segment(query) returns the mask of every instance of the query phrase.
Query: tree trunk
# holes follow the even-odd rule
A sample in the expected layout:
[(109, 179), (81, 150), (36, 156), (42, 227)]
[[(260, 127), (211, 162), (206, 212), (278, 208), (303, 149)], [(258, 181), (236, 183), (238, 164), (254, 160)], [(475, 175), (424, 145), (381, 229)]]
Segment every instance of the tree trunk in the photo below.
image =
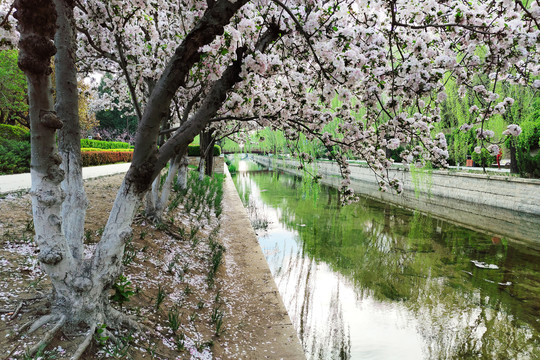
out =
[(510, 172), (513, 173), (519, 173), (519, 169), (517, 161), (516, 150), (515, 143), (516, 139), (510, 139), (509, 143), (510, 157)]
[[(58, 322), (51, 331), (56, 332), (60, 328), (75, 330), (81, 325), (88, 325), (87, 339), (91, 339), (98, 324), (118, 325), (118, 312), (110, 307), (107, 291), (121, 273), (125, 242), (129, 238), (134, 215), (148, 189), (168, 160), (176, 153), (184, 153), (196, 134), (202, 130), (223, 104), (228, 90), (240, 80), (241, 65), (245, 48), (237, 49), (237, 58), (212, 87), (207, 98), (192, 120), (182, 126), (173, 139), (157, 149), (160, 120), (174, 93), (183, 83), (192, 66), (200, 57), (199, 49), (219, 35), (232, 16), (247, 0), (239, 0), (234, 3), (219, 0), (204, 14), (199, 23), (178, 48), (151, 95), (138, 129), (134, 157), (130, 168), (118, 192), (101, 239), (90, 259), (82, 259), (82, 241), (79, 235), (84, 219), (84, 210), (78, 213), (75, 226), (67, 223), (68, 213), (63, 219), (63, 201), (66, 196), (74, 195), (65, 209), (87, 203), (79, 191), (82, 187), (76, 165), (79, 158), (68, 153), (77, 142), (68, 135), (76, 128), (73, 123), (77, 118), (71, 116), (73, 109), (61, 110), (63, 106), (74, 107), (70, 85), (76, 69), (65, 69), (65, 79), (59, 82), (63, 88), (59, 93), (59, 111), (65, 111), (66, 129), (61, 141), (63, 152), (68, 156), (64, 167), (69, 175), (74, 174), (74, 179), (68, 179), (65, 195), (61, 187), (65, 173), (60, 167), (62, 160), (56, 149), (56, 132), (63, 124), (53, 110), (50, 59), (57, 51), (51, 39), (55, 36), (56, 20), (55, 1), (59, 5), (60, 26), (73, 26), (72, 19), (65, 11), (72, 11), (71, 0), (15, 0), (16, 17), (19, 21), (20, 42), (19, 65), (28, 78), (29, 106), (32, 139), (31, 168), (32, 185), (31, 190), (33, 216), (41, 266), (52, 282), (54, 297), (50, 315), (37, 321), (31, 328), (36, 328), (50, 321)], [(64, 56), (72, 56), (69, 50), (73, 39), (57, 39), (68, 51), (57, 60), (64, 67), (74, 66), (74, 61), (67, 61)], [(49, 333), (33, 349), (33, 353), (50, 340)], [(273, 31), (269, 37), (264, 37), (265, 43), (278, 37), (279, 31)], [(84, 341), (76, 353), (80, 357), (89, 342)], [(176, 170), (170, 172), (170, 182), (175, 174)]]
[(84, 190), (82, 174), (82, 165), (80, 145), (80, 128), (78, 112), (78, 92), (75, 60), (76, 46), (76, 37), (73, 11), (73, 7), (63, 0), (54, 0), (58, 17), (58, 27), (55, 37), (55, 43), (58, 51), (55, 57), (56, 101), (56, 109), (58, 116), (63, 122), (63, 126), (59, 133), (59, 152), (62, 158), (61, 167), (65, 174), (65, 178), (61, 185), (65, 198), (62, 204), (62, 223), (63, 231), (74, 258), (80, 261), (83, 255), (83, 242), (84, 226), (87, 204), (87, 198)]
[(184, 153), (182, 154), (181, 155), (181, 159), (179, 163), (179, 167), (177, 179), (177, 184), (181, 191), (183, 191), (187, 190), (187, 180), (188, 170), (189, 160), (187, 154), (188, 153)]
[(199, 181), (202, 181), (204, 179), (205, 171), (205, 158), (204, 156), (200, 156), (199, 163), (199, 169), (198, 167), (199, 173), (199, 178), (198, 176)]
[(165, 207), (168, 202), (174, 178), (176, 175), (180, 166), (181, 156), (175, 156), (170, 162), (169, 171), (161, 189), (161, 194), (159, 191), (161, 180), (161, 176), (156, 177), (152, 185), (152, 191), (146, 195), (147, 197), (145, 213), (147, 217), (151, 219), (154, 223), (158, 223), (162, 221), (162, 218)]

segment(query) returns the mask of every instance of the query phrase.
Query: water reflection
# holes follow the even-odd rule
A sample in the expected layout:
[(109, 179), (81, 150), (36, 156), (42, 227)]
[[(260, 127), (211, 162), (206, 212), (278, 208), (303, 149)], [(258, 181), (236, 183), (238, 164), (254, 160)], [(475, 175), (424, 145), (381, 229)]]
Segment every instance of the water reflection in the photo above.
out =
[[(531, 359), (540, 358), (540, 305), (540, 251), (520, 245), (509, 244), (503, 239), (497, 239), (445, 222), (368, 200), (342, 208), (338, 207), (336, 190), (322, 187), (316, 201), (304, 194), (300, 179), (277, 173), (247, 173), (236, 176), (237, 187), (257, 231), (260, 242), (292, 321), (296, 328), (309, 359)], [(497, 269), (478, 268), (471, 259), (494, 265)]]

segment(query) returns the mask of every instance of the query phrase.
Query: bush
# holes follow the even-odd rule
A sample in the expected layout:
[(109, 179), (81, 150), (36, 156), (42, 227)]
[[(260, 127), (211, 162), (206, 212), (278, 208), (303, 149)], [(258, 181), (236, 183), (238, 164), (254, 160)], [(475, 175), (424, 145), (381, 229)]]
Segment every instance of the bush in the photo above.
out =
[(94, 166), (99, 165), (112, 164), (122, 162), (129, 162), (132, 160), (133, 152), (131, 151), (85, 151), (81, 153), (83, 166)]
[(25, 141), (29, 141), (30, 137), (30, 134), (28, 130), (16, 126), (4, 124), (0, 124), (0, 138), (9, 139), (7, 140)]
[[(103, 149), (97, 148), (81, 148), (81, 152), (98, 151), (103, 151)], [(133, 152), (133, 149), (110, 149), (111, 151), (118, 152)]]
[[(521, 176), (540, 178), (540, 117), (531, 121), (524, 122), (521, 126), (523, 131), (521, 135), (516, 138), (516, 158), (519, 172)], [(534, 156), (530, 155), (536, 153)]]
[(12, 174), (29, 172), (30, 170), (31, 146), (29, 142), (4, 139), (0, 138), (0, 174)]
[(231, 175), (232, 175), (236, 174), (237, 170), (236, 166), (235, 165), (231, 163), (232, 164), (228, 165), (228, 169)]
[[(200, 145), (189, 145), (188, 148), (188, 156), (200, 156)], [(220, 156), (221, 154), (221, 150), (220, 146), (216, 145), (214, 145), (213, 154), (213, 156)]]
[(85, 139), (81, 139), (81, 148), (93, 148), (110, 150), (111, 149), (129, 149), (133, 147), (128, 143), (124, 142), (115, 142), (95, 140)]
[(488, 167), (495, 163), (496, 161), (496, 156), (492, 156), (485, 148), (482, 148), (480, 154), (477, 153), (473, 151), (472, 154), (472, 159), (477, 167), (478, 166)]

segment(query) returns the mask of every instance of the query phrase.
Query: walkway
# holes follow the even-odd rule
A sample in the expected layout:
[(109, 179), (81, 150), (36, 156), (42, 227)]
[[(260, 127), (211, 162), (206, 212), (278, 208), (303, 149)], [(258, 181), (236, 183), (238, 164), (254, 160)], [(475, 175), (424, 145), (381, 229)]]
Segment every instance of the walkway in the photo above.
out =
[[(0, 176), (0, 194), (4, 194), (19, 191), (29, 190), (31, 186), (31, 180), (30, 173), (22, 173), (24, 174), (4, 175)], [(116, 164), (87, 167), (83, 168), (83, 179), (87, 179), (110, 175), (127, 172), (131, 163), (122, 163), (120, 164)]]

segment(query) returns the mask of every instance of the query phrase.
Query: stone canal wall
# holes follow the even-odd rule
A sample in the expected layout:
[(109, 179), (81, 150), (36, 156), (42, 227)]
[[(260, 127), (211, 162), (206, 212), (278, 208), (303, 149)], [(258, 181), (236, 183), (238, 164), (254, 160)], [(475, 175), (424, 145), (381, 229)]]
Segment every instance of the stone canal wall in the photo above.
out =
[[(390, 176), (401, 180), (404, 187), (403, 195), (397, 195), (379, 191), (374, 173), (365, 164), (351, 164), (351, 186), (359, 194), (385, 202), (431, 214), (436, 217), (458, 223), (466, 227), (497, 236), (540, 244), (540, 180), (496, 175), (475, 174), (440, 170), (424, 173), (398, 168), (390, 170)], [(297, 169), (299, 164), (296, 160), (278, 159), (257, 155), (251, 155), (252, 159), (262, 165), (282, 170), (297, 175), (302, 175), (302, 171)], [(341, 182), (338, 165), (329, 161), (318, 161), (315, 165), (325, 184), (338, 187)]]

